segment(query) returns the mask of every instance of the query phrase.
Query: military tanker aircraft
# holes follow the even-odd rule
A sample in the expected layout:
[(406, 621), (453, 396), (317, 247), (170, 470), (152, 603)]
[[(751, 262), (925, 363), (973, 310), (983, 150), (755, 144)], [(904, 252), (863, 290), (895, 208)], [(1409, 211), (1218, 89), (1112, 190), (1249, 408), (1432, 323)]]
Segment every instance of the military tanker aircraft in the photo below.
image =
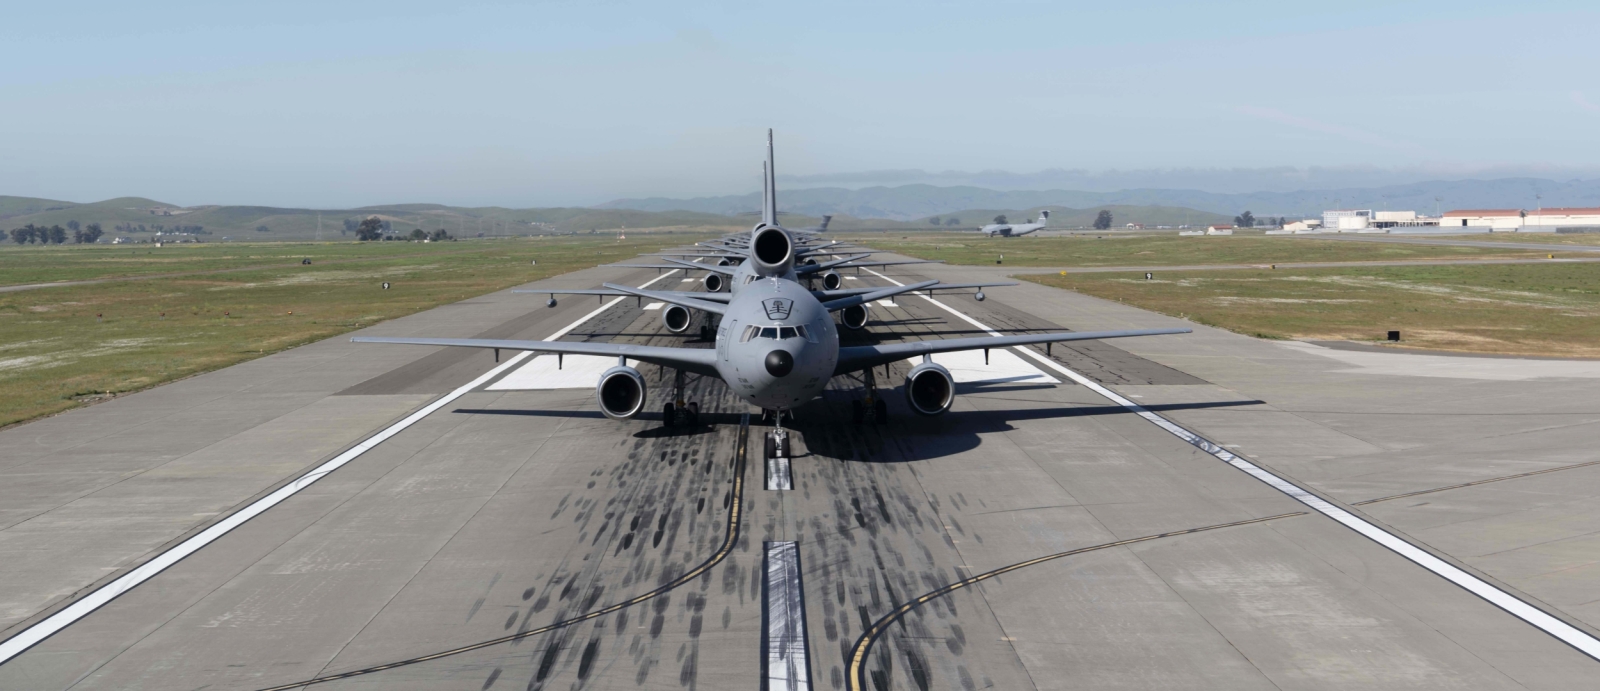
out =
[[(938, 289), (938, 280), (873, 289), (842, 297), (821, 298), (794, 279), (796, 244), (789, 231), (776, 224), (776, 199), (771, 187), (772, 147), (769, 130), (767, 180), (763, 219), (750, 233), (748, 264), (755, 278), (722, 302), (676, 293), (605, 284), (609, 290), (721, 316), (714, 349), (623, 344), (493, 339), (404, 337), (353, 337), (354, 342), (478, 348), (617, 357), (617, 365), (604, 372), (597, 383), (596, 399), (601, 412), (611, 419), (630, 419), (644, 411), (647, 399), (646, 377), (625, 362), (630, 359), (674, 370), (674, 393), (662, 409), (664, 425), (697, 424), (698, 404), (682, 400), (685, 373), (720, 378), (739, 399), (764, 410), (764, 418), (781, 423), (784, 415), (819, 396), (833, 377), (860, 374), (865, 386), (865, 399), (854, 402), (859, 419), (864, 408), (879, 423), (887, 417), (887, 406), (876, 394), (873, 368), (921, 355), (922, 361), (908, 372), (904, 388), (907, 404), (916, 414), (933, 416), (950, 410), (956, 385), (950, 371), (930, 359), (932, 354), (1073, 341), (1188, 333), (1190, 329), (1158, 329), (1056, 333), (967, 338), (842, 347), (831, 314), (897, 295)], [(783, 433), (780, 428), (768, 436), (768, 451)]]

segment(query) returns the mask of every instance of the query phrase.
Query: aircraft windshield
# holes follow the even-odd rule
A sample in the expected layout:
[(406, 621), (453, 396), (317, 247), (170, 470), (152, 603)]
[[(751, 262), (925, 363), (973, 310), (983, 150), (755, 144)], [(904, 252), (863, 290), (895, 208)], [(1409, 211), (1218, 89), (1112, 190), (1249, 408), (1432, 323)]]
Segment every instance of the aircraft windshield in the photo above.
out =
[(787, 326), (765, 327), (751, 325), (746, 328), (741, 338), (741, 342), (747, 342), (755, 338), (779, 340), (785, 340), (793, 338), (803, 338), (811, 342), (817, 342), (803, 326)]

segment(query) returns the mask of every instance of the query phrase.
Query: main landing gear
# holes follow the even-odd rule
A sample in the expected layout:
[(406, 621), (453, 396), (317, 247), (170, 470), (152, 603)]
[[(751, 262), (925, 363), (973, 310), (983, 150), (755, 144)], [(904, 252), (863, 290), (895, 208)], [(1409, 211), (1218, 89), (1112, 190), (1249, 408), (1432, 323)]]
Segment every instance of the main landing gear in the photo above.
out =
[(675, 426), (694, 427), (699, 426), (699, 402), (684, 402), (685, 375), (682, 370), (674, 370), (674, 386), (672, 400), (666, 403), (663, 408), (663, 426), (670, 428)]
[(852, 400), (852, 423), (861, 424), (870, 420), (877, 424), (885, 424), (888, 419), (888, 411), (886, 401), (878, 396), (875, 382), (874, 371), (870, 368), (863, 370), (863, 381), (865, 393), (865, 399)]

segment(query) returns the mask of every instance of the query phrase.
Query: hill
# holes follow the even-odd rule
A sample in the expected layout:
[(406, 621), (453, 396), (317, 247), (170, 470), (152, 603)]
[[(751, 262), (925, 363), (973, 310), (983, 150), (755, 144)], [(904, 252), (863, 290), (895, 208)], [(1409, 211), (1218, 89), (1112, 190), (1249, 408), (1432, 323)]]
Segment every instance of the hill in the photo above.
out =
[[(970, 186), (938, 186), (923, 184), (853, 189), (826, 187), (780, 191), (780, 205), (788, 210), (813, 216), (828, 214), (901, 220), (911, 220), (975, 209), (1020, 209), (1056, 206), (1078, 209), (1115, 205), (1189, 208), (1231, 217), (1248, 209), (1259, 215), (1314, 216), (1329, 208), (1407, 209), (1429, 214), (1452, 208), (1533, 208), (1537, 206), (1600, 206), (1600, 180), (1572, 180), (1564, 182), (1535, 178), (1507, 178), (1490, 180), (1435, 181), (1371, 187), (1314, 189), (1286, 192), (1217, 193), (1198, 190), (1141, 188), (1106, 192), (1064, 190), (1002, 191)], [(599, 208), (663, 211), (676, 209), (729, 215), (759, 207), (759, 193), (741, 195), (679, 199), (654, 198), (614, 200)]]
[[(1110, 211), (1115, 227), (1123, 227), (1129, 224), (1141, 224), (1148, 228), (1185, 225), (1199, 226), (1232, 222), (1231, 216), (1179, 207), (1119, 205), (1103, 205), (1080, 209), (1059, 206), (1048, 206), (1019, 209), (967, 209), (931, 217), (925, 217), (906, 224), (911, 228), (932, 229), (931, 218), (939, 218), (941, 227), (969, 229), (993, 222), (996, 216), (1005, 215), (1010, 223), (1028, 223), (1037, 219), (1041, 210), (1050, 210), (1049, 226), (1053, 228), (1090, 228), (1101, 210)], [(959, 220), (953, 227), (943, 225), (951, 217)]]
[(394, 230), (403, 233), (418, 228), (430, 231), (442, 228), (458, 237), (518, 235), (684, 227), (734, 230), (748, 225), (743, 221), (724, 216), (690, 211), (649, 212), (626, 209), (560, 208), (513, 209), (500, 207), (454, 207), (437, 204), (394, 204), (345, 209), (312, 209), (238, 205), (181, 207), (141, 198), (121, 198), (86, 204), (21, 197), (0, 197), (0, 221), (6, 230), (28, 224), (65, 226), (71, 221), (102, 224), (108, 239), (118, 236), (148, 239), (159, 231), (172, 232), (178, 229), (200, 227), (206, 240), (293, 240), (354, 238), (347, 228), (372, 215), (389, 222)]

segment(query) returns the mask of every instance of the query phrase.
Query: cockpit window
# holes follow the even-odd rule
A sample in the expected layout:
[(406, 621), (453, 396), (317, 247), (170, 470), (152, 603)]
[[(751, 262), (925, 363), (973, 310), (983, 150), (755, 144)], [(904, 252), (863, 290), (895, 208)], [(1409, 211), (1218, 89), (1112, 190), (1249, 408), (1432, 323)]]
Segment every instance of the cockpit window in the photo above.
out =
[(808, 342), (817, 343), (816, 339), (809, 333), (803, 325), (800, 325), (795, 327), (800, 337), (805, 338)]
[(745, 284), (753, 283), (759, 276), (753, 275), (748, 275), (746, 278)]
[(746, 327), (746, 328), (740, 339), (741, 342), (748, 342), (759, 332), (759, 326), (751, 325)]
[(764, 339), (776, 339), (778, 329), (775, 327), (765, 327), (761, 329), (760, 337)]
[(796, 329), (793, 327), (780, 327), (779, 339), (784, 340), (797, 337)]

